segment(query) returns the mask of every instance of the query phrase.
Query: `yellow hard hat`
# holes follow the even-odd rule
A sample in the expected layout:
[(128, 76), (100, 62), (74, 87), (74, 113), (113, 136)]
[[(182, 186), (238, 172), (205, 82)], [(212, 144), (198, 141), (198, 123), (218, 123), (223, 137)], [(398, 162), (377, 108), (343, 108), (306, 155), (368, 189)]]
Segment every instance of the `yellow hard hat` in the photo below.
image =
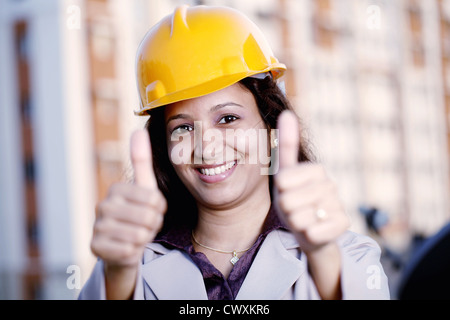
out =
[(139, 110), (134, 112), (138, 115), (146, 115), (148, 110), (175, 102), (205, 95), (229, 86), (247, 77), (270, 71), (275, 79), (281, 76), (287, 67), (277, 60), (260, 29), (243, 14), (233, 8), (200, 6), (190, 7), (185, 5), (176, 8), (174, 12), (162, 20), (146, 34), (138, 49), (136, 60), (136, 73), (141, 105)]

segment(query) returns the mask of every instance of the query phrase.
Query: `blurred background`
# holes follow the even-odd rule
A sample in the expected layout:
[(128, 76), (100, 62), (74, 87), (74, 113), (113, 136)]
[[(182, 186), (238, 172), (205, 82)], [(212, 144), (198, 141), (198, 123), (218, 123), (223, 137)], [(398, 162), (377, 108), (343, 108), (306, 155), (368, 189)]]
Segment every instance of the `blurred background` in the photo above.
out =
[(225, 5), (239, 9), (251, 18), (265, 33), (276, 55), (289, 69), (283, 80), (287, 94), (304, 122), (313, 150), (340, 188), (342, 199), (353, 222), (351, 229), (374, 237), (383, 249), (383, 265), (390, 279), (392, 297), (396, 298), (399, 278), (411, 252), (424, 240), (438, 232), (450, 219), (449, 185), (450, 129), (450, 0), (190, 0), (0, 0), (0, 299), (74, 299), (88, 277), (96, 260), (89, 248), (96, 203), (104, 197), (111, 183), (126, 179), (129, 171), (128, 142), (132, 130), (142, 127), (146, 119), (135, 117), (133, 113), (139, 106), (134, 74), (135, 54), (140, 41), (148, 29), (177, 6), (183, 4)]

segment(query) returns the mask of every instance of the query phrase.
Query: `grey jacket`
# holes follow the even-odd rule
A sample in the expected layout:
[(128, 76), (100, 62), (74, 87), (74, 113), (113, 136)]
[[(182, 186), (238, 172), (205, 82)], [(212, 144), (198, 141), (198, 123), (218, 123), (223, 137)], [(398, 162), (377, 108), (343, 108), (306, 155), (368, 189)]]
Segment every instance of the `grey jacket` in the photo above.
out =
[[(295, 237), (290, 232), (279, 230), (271, 231), (262, 244), (239, 291), (236, 299), (249, 300), (265, 300), (288, 299), (294, 300), (311, 299), (320, 299), (313, 280), (308, 272), (306, 256), (302, 254)], [(146, 246), (135, 288), (134, 299), (200, 300), (208, 298), (201, 272), (187, 254), (181, 251), (168, 249), (157, 243), (150, 243)], [(381, 251), (377, 243), (368, 237), (348, 231), (338, 239), (342, 257), (341, 286), (343, 299), (389, 299), (389, 291), (387, 278), (380, 263), (380, 255)], [(93, 272), (80, 293), (79, 299), (106, 299), (103, 263), (100, 259), (95, 266)]]

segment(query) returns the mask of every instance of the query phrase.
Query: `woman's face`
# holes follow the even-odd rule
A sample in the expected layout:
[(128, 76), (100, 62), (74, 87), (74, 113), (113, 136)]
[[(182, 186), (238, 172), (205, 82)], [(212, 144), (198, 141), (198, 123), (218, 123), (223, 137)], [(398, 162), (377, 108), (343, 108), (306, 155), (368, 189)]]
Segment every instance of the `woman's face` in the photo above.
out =
[(175, 170), (179, 177), (197, 201), (202, 205), (215, 208), (233, 206), (243, 201), (257, 197), (268, 197), (269, 183), (268, 175), (261, 173), (269, 167), (268, 160), (270, 149), (267, 128), (260, 115), (253, 95), (237, 83), (219, 91), (204, 96), (175, 103), (165, 107), (166, 133), (169, 157)]

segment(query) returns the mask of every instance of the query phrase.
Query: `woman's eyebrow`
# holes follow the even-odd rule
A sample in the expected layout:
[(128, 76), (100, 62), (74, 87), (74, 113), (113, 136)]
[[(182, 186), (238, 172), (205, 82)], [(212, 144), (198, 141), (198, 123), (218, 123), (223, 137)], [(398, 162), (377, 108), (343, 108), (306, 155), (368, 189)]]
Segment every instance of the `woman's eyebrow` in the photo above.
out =
[(166, 122), (167, 125), (170, 121), (172, 121), (178, 119), (189, 119), (190, 117), (189, 115), (185, 114), (175, 114), (177, 115), (170, 116)]
[(220, 104), (219, 104), (211, 108), (209, 112), (211, 113), (216, 111), (227, 106), (237, 106), (243, 108), (245, 108), (241, 105), (233, 102), (228, 102)]
[[(226, 103), (219, 104), (217, 105), (212, 107), (209, 111), (211, 113), (212, 113), (223, 108), (227, 106), (237, 106), (243, 108), (245, 108), (241, 105), (233, 102), (224, 102)], [(191, 117), (187, 114), (186, 114), (180, 113), (182, 114), (177, 114), (169, 117), (167, 120), (166, 124), (167, 124), (171, 121), (178, 119), (190, 119)]]

